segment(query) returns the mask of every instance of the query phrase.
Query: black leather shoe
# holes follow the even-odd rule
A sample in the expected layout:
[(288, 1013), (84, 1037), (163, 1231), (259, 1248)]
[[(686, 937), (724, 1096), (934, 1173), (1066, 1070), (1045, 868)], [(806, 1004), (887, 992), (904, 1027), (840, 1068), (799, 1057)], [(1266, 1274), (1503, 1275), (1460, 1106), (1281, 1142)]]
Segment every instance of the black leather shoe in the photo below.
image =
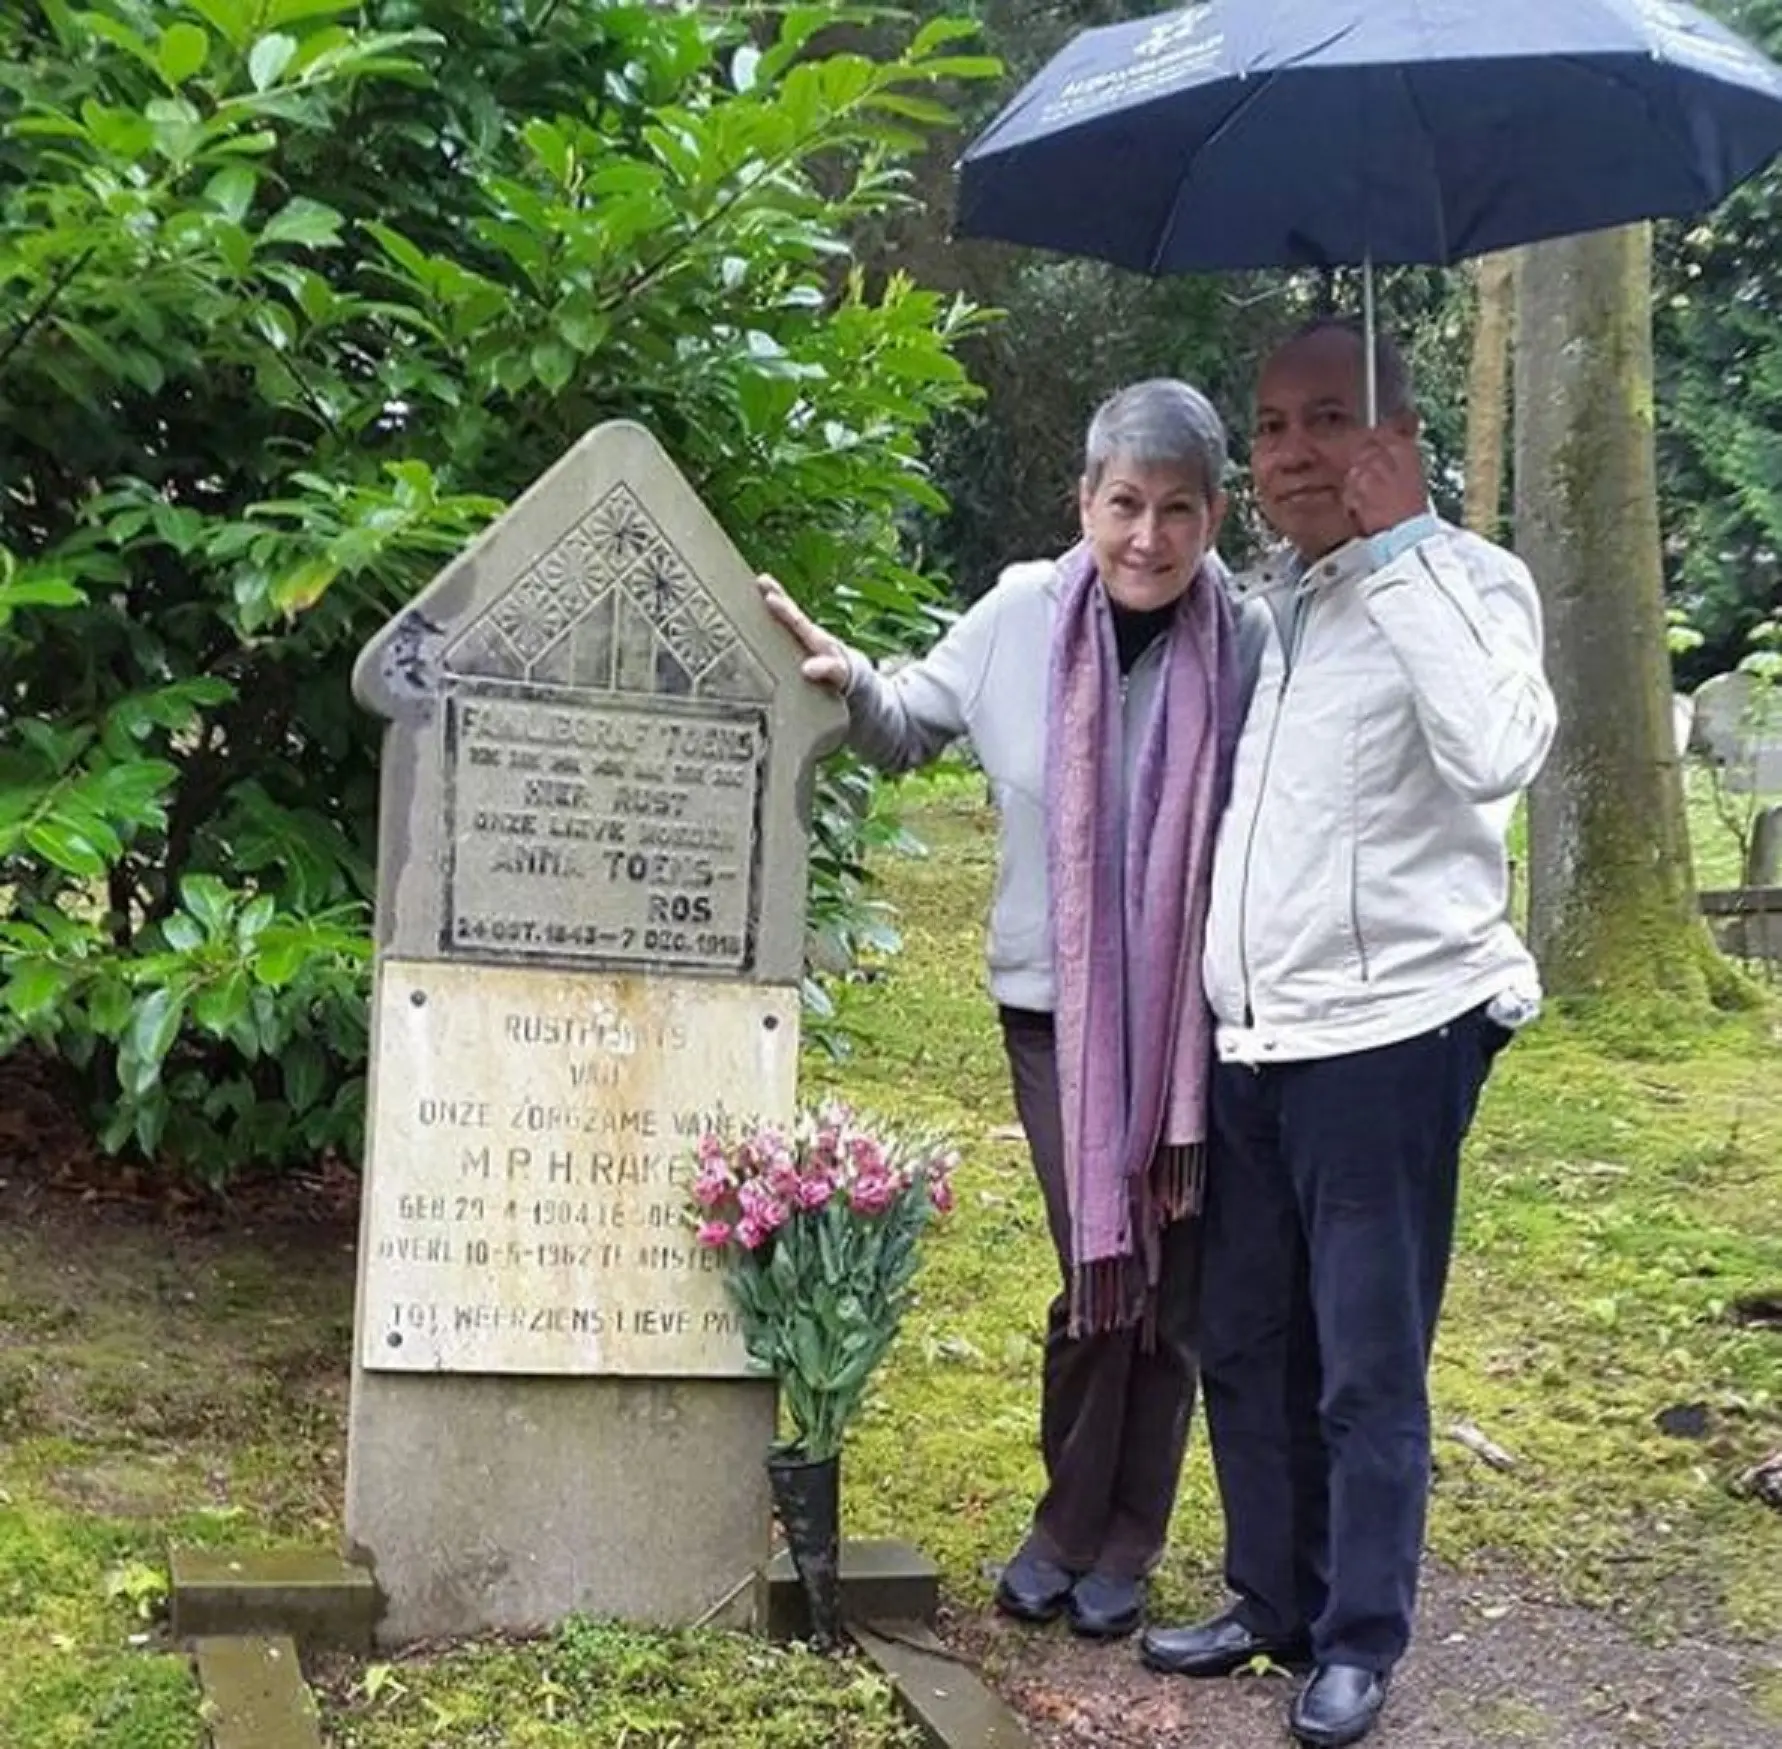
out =
[(1386, 1676), (1361, 1667), (1336, 1663), (1319, 1665), (1289, 1711), (1289, 1728), (1298, 1742), (1312, 1749), (1340, 1749), (1358, 1742), (1371, 1731), (1384, 1704), (1388, 1685)]
[(1310, 1644), (1304, 1635), (1277, 1637), (1257, 1634), (1231, 1610), (1205, 1623), (1183, 1628), (1151, 1628), (1142, 1636), (1140, 1659), (1151, 1670), (1194, 1678), (1215, 1678), (1229, 1675), (1261, 1657), (1285, 1666), (1310, 1662)]
[(1063, 1612), (1071, 1596), (1076, 1576), (1060, 1565), (1024, 1547), (1012, 1558), (1004, 1569), (995, 1591), (994, 1603), (1001, 1612), (1018, 1620), (1033, 1623), (1047, 1623)]
[(1125, 1637), (1137, 1629), (1143, 1618), (1146, 1586), (1142, 1579), (1113, 1577), (1092, 1571), (1078, 1579), (1070, 1593), (1067, 1605), (1069, 1625), (1074, 1633), (1090, 1639), (1116, 1639)]

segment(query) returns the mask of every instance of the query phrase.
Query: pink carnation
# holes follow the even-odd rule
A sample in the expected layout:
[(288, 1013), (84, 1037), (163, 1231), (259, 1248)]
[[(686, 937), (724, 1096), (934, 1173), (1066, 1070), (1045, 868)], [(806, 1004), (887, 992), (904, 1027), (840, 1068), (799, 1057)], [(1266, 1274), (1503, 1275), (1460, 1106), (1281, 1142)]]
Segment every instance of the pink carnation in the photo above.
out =
[(854, 1211), (866, 1215), (882, 1214), (895, 1199), (899, 1188), (896, 1178), (881, 1169), (861, 1173), (849, 1188), (849, 1202)]
[(769, 1235), (769, 1230), (763, 1227), (753, 1215), (745, 1214), (735, 1227), (735, 1238), (746, 1248), (752, 1251), (758, 1248)]
[(745, 1221), (751, 1220), (764, 1234), (774, 1231), (787, 1219), (789, 1211), (784, 1203), (760, 1180), (749, 1180), (740, 1187), (738, 1197)]
[(796, 1192), (796, 1202), (799, 1209), (812, 1210), (823, 1207), (834, 1192), (835, 1180), (823, 1172), (813, 1172), (799, 1182)]
[(702, 1167), (719, 1167), (728, 1170), (727, 1153), (722, 1139), (715, 1132), (707, 1131), (700, 1136), (696, 1149), (696, 1157)]
[(856, 1173), (865, 1176), (878, 1176), (886, 1171), (886, 1158), (883, 1146), (877, 1139), (868, 1135), (856, 1135), (850, 1139), (848, 1146), (850, 1161)]
[(936, 1173), (929, 1178), (929, 1192), (932, 1205), (936, 1212), (943, 1215), (950, 1213), (955, 1203), (955, 1195), (950, 1178), (943, 1173)]
[(702, 1164), (691, 1187), (692, 1198), (699, 1207), (708, 1210), (719, 1206), (728, 1199), (734, 1188), (734, 1182), (726, 1165), (708, 1162)]
[(710, 1248), (719, 1248), (728, 1244), (733, 1236), (733, 1229), (730, 1223), (722, 1220), (708, 1220), (700, 1224), (696, 1233), (697, 1242), (701, 1245)]

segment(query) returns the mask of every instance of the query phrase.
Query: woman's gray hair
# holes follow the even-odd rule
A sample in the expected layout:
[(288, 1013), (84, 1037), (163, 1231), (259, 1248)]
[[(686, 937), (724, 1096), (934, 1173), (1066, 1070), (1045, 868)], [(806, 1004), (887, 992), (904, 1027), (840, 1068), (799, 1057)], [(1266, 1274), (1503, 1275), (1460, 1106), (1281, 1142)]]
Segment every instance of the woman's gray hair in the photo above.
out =
[(1109, 463), (1118, 457), (1145, 467), (1181, 465), (1195, 472), (1209, 501), (1220, 491), (1227, 464), (1227, 435), (1222, 419), (1204, 394), (1179, 379), (1158, 378), (1132, 384), (1116, 392), (1099, 407), (1090, 423), (1086, 439), (1084, 475), (1090, 491), (1096, 490)]

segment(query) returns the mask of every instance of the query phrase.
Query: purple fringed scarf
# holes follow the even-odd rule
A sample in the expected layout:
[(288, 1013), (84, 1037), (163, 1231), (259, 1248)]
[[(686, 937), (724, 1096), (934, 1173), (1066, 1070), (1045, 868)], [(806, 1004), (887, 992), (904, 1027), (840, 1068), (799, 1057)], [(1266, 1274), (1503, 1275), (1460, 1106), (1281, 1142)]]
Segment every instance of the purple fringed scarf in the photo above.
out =
[(1239, 722), (1233, 622), (1216, 559), (1202, 563), (1166, 636), (1163, 675), (1142, 737), (1131, 798), (1124, 797), (1122, 697), (1110, 607), (1086, 545), (1060, 559), (1060, 598), (1051, 644), (1046, 752), (1047, 855), (1056, 984), (1055, 1033), (1071, 1231), (1071, 1331), (1081, 1335), (1154, 1320), (1162, 1227), (1199, 1209), (1204, 1159), (1211, 1025), (1200, 981), (1210, 859), (1220, 797)]

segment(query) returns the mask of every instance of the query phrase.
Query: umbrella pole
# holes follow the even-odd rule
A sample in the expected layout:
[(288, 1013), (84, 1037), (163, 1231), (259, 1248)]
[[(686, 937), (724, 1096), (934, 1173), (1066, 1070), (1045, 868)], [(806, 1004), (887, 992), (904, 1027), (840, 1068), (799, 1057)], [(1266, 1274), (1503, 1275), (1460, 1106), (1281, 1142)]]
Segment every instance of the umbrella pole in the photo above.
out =
[(1371, 429), (1378, 424), (1378, 403), (1375, 286), (1372, 260), (1370, 251), (1364, 256), (1363, 271), (1363, 297), (1365, 352), (1365, 401), (1367, 425)]

